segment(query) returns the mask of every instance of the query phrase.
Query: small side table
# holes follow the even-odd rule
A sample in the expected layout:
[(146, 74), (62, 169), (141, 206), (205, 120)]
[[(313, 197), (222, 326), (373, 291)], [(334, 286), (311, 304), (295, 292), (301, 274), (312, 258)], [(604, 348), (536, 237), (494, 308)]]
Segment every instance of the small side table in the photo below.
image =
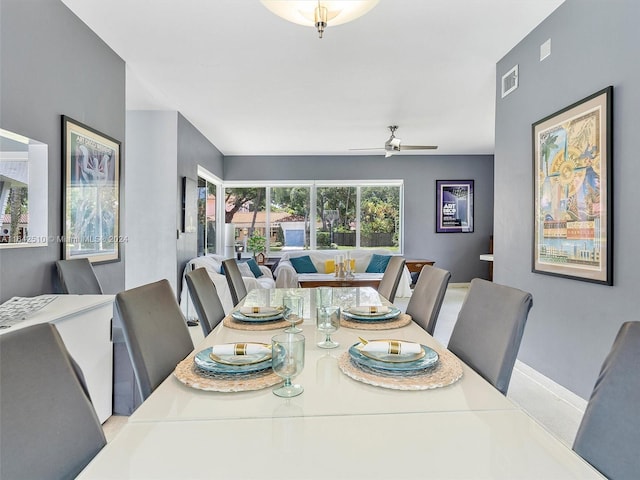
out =
[(433, 266), (435, 263), (434, 261), (421, 259), (405, 259), (405, 264), (411, 275), (412, 280), (411, 287), (412, 289), (417, 282), (418, 276), (424, 265), (429, 265)]
[(493, 281), (493, 267), (494, 255), (491, 253), (487, 254), (481, 254), (480, 256), (480, 260), (484, 261), (489, 262), (489, 272), (488, 279), (489, 281)]

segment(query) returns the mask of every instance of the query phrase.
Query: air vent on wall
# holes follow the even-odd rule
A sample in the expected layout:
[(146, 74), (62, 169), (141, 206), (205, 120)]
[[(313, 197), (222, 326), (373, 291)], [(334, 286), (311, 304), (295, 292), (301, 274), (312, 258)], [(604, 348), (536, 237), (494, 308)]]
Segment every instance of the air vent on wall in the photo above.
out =
[(515, 66), (502, 76), (502, 98), (503, 98), (513, 91), (518, 88), (518, 65)]

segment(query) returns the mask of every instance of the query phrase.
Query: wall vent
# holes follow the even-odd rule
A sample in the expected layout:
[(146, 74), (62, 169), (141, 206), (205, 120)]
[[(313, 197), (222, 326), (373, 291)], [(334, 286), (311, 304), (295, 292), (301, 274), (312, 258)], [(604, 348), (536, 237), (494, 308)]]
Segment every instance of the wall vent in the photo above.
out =
[(542, 61), (549, 56), (550, 56), (551, 52), (551, 40), (549, 37), (549, 39), (542, 44), (541, 43), (540, 50), (540, 61)]
[(502, 98), (503, 98), (513, 91), (518, 88), (518, 65), (515, 66), (502, 76)]

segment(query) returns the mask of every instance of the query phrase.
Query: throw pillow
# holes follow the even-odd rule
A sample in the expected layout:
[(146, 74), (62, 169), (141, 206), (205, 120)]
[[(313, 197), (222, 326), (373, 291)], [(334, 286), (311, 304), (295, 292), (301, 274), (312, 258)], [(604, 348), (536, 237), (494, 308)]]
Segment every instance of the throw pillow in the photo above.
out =
[(318, 273), (316, 268), (311, 259), (307, 254), (306, 256), (294, 257), (290, 258), (290, 261), (297, 273)]
[(252, 278), (255, 276), (254, 275), (249, 266), (246, 262), (238, 262), (238, 267), (242, 277), (247, 277)]
[(264, 275), (264, 274), (257, 263), (255, 259), (252, 258), (247, 261), (248, 265), (253, 274), (256, 278), (258, 278)]
[(367, 273), (384, 273), (391, 257), (390, 255), (383, 255), (373, 254), (369, 263), (366, 270)]
[(327, 274), (334, 273), (335, 271), (335, 261), (333, 260), (326, 260), (325, 263), (325, 273)]

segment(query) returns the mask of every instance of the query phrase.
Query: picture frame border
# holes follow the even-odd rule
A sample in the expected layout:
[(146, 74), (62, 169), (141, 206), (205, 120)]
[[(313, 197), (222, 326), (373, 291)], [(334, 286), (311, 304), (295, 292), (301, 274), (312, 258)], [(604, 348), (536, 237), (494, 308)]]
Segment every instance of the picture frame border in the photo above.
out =
[[(127, 240), (120, 233), (120, 206), (121, 194), (120, 181), (121, 145), (120, 141), (66, 115), (62, 115), (62, 157), (63, 161), (62, 196), (62, 260), (81, 258), (87, 258), (93, 264), (109, 263), (121, 261), (120, 243)], [(112, 233), (106, 239), (107, 243), (113, 243), (113, 249), (102, 252), (90, 253), (74, 253), (73, 243), (69, 241), (73, 236), (70, 202), (73, 198), (70, 189), (79, 187), (72, 179), (72, 164), (75, 156), (71, 151), (72, 146), (71, 137), (72, 132), (79, 135), (85, 136), (88, 140), (96, 142), (113, 149), (115, 157), (113, 164), (113, 179), (110, 183), (115, 189), (116, 205), (112, 227)]]
[[(533, 208), (532, 249), (532, 272), (564, 278), (612, 286), (613, 282), (613, 114), (613, 86), (608, 86), (532, 124)], [(577, 263), (561, 265), (557, 263), (547, 263), (540, 260), (541, 243), (538, 239), (540, 238), (540, 219), (542, 215), (540, 177), (543, 173), (539, 139), (540, 134), (558, 128), (561, 124), (584, 116), (596, 108), (600, 109), (599, 160), (600, 209), (600, 237), (597, 243), (600, 247), (599, 252), (593, 255), (601, 259), (602, 268), (597, 270)]]
[[(436, 233), (474, 233), (474, 199), (475, 189), (474, 180), (436, 180)], [(448, 227), (441, 225), (445, 216), (443, 211), (442, 198), (442, 193), (443, 187), (452, 186), (459, 186), (461, 185), (468, 188), (468, 193), (467, 198), (468, 204), (467, 208), (469, 221), (467, 226), (458, 226)]]

